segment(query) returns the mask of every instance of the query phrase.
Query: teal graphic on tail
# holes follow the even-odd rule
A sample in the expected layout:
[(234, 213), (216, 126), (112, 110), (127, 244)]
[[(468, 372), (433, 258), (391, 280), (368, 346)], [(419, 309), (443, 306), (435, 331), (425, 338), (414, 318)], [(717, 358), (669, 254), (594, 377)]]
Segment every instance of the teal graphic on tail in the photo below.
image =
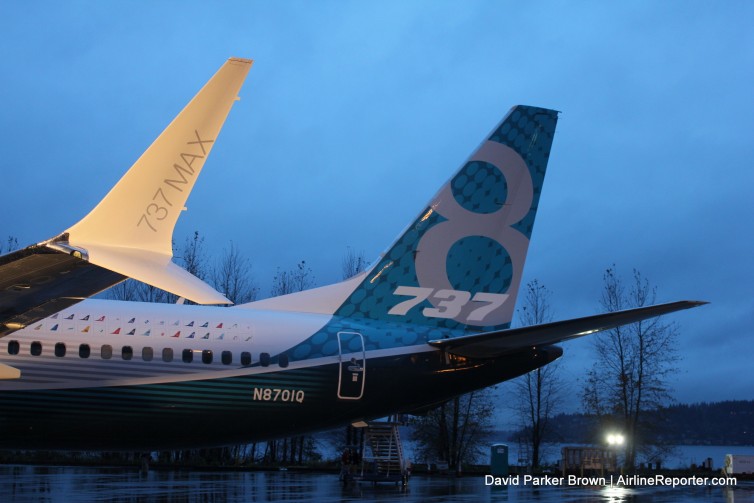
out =
[(337, 310), (335, 315), (350, 318), (406, 323), (451, 329), (494, 330), (508, 327), (512, 317), (557, 121), (557, 111), (527, 106), (515, 106), (452, 178), (440, 190), (427, 206)]

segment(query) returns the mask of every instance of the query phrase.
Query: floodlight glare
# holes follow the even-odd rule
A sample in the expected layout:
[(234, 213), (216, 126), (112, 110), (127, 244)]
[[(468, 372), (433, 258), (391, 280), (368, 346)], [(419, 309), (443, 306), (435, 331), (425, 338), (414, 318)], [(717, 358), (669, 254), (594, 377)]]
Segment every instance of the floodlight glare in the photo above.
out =
[(612, 433), (607, 435), (606, 439), (608, 444), (612, 446), (616, 446), (621, 445), (624, 443), (624, 436), (621, 434), (612, 434)]

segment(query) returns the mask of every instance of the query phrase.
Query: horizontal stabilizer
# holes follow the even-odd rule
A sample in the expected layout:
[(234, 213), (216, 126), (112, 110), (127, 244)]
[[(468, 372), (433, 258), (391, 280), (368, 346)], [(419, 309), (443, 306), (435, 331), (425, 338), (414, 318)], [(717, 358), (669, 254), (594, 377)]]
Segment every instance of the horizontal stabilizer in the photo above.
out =
[(708, 303), (701, 301), (679, 301), (674, 302), (562, 321), (526, 327), (489, 332), (453, 338), (429, 341), (429, 344), (460, 356), (483, 358), (516, 352), (526, 348), (549, 345), (606, 330), (685, 309), (696, 307)]

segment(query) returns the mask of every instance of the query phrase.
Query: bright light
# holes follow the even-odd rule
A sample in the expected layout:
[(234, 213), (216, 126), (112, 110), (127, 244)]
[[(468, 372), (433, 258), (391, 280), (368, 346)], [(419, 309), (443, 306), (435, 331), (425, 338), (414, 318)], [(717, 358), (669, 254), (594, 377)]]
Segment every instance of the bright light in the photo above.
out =
[(607, 437), (607, 443), (612, 446), (616, 446), (621, 445), (624, 443), (624, 436), (621, 434), (608, 434)]

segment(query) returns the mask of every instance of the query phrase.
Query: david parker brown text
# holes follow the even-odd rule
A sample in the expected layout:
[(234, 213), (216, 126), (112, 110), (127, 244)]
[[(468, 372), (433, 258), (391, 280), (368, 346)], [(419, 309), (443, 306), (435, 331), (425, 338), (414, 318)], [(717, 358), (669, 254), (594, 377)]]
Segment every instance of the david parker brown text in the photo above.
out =
[(485, 485), (492, 486), (594, 486), (669, 486), (673, 487), (682, 486), (733, 486), (737, 485), (736, 477), (701, 477), (697, 476), (681, 477), (671, 477), (658, 474), (650, 477), (637, 475), (612, 475), (608, 477), (586, 477), (571, 475), (563, 477), (524, 475), (512, 475), (505, 477), (497, 477), (487, 474), (485, 478)]

